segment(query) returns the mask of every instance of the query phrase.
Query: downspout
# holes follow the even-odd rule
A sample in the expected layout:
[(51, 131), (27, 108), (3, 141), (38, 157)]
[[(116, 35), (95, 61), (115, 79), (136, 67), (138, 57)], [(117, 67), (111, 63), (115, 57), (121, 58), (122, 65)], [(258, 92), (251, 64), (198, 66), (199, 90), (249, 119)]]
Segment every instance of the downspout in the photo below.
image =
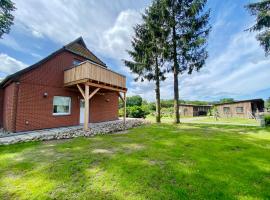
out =
[(14, 117), (14, 121), (12, 125), (12, 132), (16, 132), (17, 113), (18, 101), (18, 97), (20, 82), (15, 82), (15, 87), (14, 102), (14, 107), (13, 111)]

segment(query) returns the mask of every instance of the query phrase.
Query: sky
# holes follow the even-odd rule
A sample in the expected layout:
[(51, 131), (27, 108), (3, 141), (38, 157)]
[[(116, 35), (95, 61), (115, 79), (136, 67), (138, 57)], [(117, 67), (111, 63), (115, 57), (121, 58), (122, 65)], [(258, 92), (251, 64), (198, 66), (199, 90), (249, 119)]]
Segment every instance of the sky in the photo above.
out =
[[(134, 82), (135, 75), (131, 73), (129, 69), (124, 66), (122, 59), (130, 59), (126, 51), (131, 47), (130, 41), (133, 35), (133, 27), (141, 21), (141, 15), (150, 4), (151, 0), (49, 0), (14, 0), (17, 9), (14, 13), (15, 20), (10, 32), (0, 39), (0, 79), (6, 76), (33, 64), (75, 39), (82, 36), (90, 50), (106, 63), (109, 68), (125, 75), (127, 79), (128, 95), (140, 95), (149, 101), (155, 101), (154, 82)], [(212, 27), (207, 46), (209, 56), (204, 67), (199, 72), (195, 72), (191, 75), (183, 74), (179, 76), (180, 99), (214, 101), (224, 98), (233, 98), (239, 100), (257, 98), (268, 98), (270, 94), (270, 57), (266, 57), (256, 38), (256, 33), (251, 33), (245, 30), (254, 24), (255, 20), (244, 7), (253, 0), (209, 0), (206, 7), (211, 10), (211, 16), (210, 23)], [(173, 79), (172, 74), (168, 74), (166, 80), (161, 83), (161, 99), (173, 99)]]

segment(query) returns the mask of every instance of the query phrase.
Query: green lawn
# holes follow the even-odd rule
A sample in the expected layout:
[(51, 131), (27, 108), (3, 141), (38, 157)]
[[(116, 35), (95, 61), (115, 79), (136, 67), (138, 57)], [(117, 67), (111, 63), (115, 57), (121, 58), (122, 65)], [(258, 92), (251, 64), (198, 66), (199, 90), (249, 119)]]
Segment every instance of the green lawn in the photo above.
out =
[[(171, 123), (175, 120), (173, 119), (175, 118), (167, 116), (163, 116), (162, 118), (161, 116), (161, 122), (164, 123)], [(146, 120), (148, 120), (152, 122), (156, 122), (156, 117), (150, 114), (151, 115), (147, 115), (146, 118)], [(188, 119), (192, 119), (194, 117), (181, 116), (181, 119), (186, 119), (184, 120)]]
[[(252, 125), (259, 126), (259, 122), (254, 119), (240, 118), (235, 117), (223, 118), (218, 118), (218, 120), (217, 120), (213, 117), (187, 117), (181, 116), (180, 119), (181, 122), (186, 123), (202, 123), (221, 124), (227, 124), (236, 125), (240, 124), (245, 125)], [(161, 120), (164, 123), (171, 123), (173, 122), (173, 118), (171, 117), (162, 117)], [(155, 122), (155, 117), (151, 115), (148, 115), (146, 119), (152, 122)]]
[(255, 125), (259, 125), (259, 124), (255, 119), (239, 118), (234, 117), (224, 118), (218, 118), (218, 120), (214, 119), (216, 118), (210, 117), (205, 117), (207, 118), (202, 118), (198, 120), (196, 120), (197, 123), (201, 122), (214, 123), (222, 123), (239, 124)]
[(70, 140), (53, 141), (36, 143), (27, 143), (0, 147), (0, 199), (137, 199), (253, 199), (270, 199), (270, 128), (210, 125), (198, 125), (186, 124), (178, 125), (162, 124), (160, 125), (150, 125), (133, 129), (127, 134), (106, 135), (87, 138), (82, 137)]

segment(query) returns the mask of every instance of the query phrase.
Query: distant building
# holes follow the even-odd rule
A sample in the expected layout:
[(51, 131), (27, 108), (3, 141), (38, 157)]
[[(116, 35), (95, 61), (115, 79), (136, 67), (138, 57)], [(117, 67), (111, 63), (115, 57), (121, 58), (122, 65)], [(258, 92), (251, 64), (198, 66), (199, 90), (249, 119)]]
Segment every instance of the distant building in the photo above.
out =
[(221, 117), (235, 117), (250, 118), (255, 117), (256, 113), (260, 112), (264, 112), (264, 103), (263, 99), (249, 99), (251, 100), (246, 100), (236, 101), (228, 103), (223, 103), (211, 105), (202, 105), (184, 104), (180, 104), (179, 108), (180, 116), (186, 116), (190, 117), (199, 116), (206, 116), (209, 111), (215, 106), (217, 108), (218, 114)]
[(217, 106), (218, 113), (220, 117), (236, 117), (251, 118), (255, 116), (257, 112), (263, 112), (264, 110), (264, 101), (261, 99), (251, 99), (249, 100), (235, 101), (231, 103), (225, 103), (215, 104), (216, 108)]
[(199, 116), (206, 116), (207, 114), (210, 110), (212, 106), (213, 105), (201, 105), (185, 104), (180, 104), (179, 108), (180, 112), (180, 116), (186, 116), (190, 117)]

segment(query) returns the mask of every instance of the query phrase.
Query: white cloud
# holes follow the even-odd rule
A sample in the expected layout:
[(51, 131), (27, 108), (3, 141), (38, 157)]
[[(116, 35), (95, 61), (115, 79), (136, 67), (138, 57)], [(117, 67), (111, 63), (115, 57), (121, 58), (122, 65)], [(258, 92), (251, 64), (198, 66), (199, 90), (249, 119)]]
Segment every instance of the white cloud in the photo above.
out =
[(2, 37), (4, 38), (0, 40), (0, 44), (4, 45), (13, 49), (17, 51), (25, 51), (25, 47), (24, 49), (14, 38), (9, 35), (8, 36), (7, 34)]
[(44, 37), (43, 34), (36, 30), (32, 30), (32, 35), (36, 37), (37, 38), (43, 38)]
[[(42, 0), (38, 1), (34, 0), (29, 0), (26, 5), (25, 0), (16, 0), (15, 24), (29, 32), (35, 37), (47, 37), (58, 43), (65, 44), (80, 36), (83, 36), (89, 46), (93, 51), (109, 57), (117, 55), (124, 55), (125, 47), (128, 47), (126, 42), (130, 41), (131, 33), (133, 32), (132, 27), (139, 21), (140, 17), (138, 13), (146, 4), (144, 0), (137, 1), (132, 3), (124, 0), (118, 0), (113, 3), (106, 1), (86, 1), (48, 0)], [(136, 7), (133, 10), (129, 9), (130, 6)]]
[(101, 39), (101, 43), (102, 51), (106, 51), (111, 57), (118, 57), (124, 59), (128, 59), (127, 54), (125, 50), (130, 49), (131, 43), (130, 43), (133, 33), (133, 27), (141, 21), (141, 15), (139, 12), (132, 10), (127, 10), (120, 12), (113, 26), (109, 29), (104, 32)]
[(0, 57), (0, 72), (5, 74), (8, 75), (16, 72), (26, 67), (27, 65), (20, 61), (5, 54), (2, 54), (1, 52)]
[(130, 43), (133, 32), (133, 28), (141, 19), (141, 15), (140, 13), (150, 1), (148, 0), (138, 0), (134, 1), (118, 0), (111, 3), (106, 0), (94, 1), (96, 0), (82, 1), (52, 0), (49, 1), (45, 0), (35, 1), (37, 0), (29, 0), (26, 5), (25, 0), (15, 0), (17, 9), (15, 13), (15, 25), (18, 29), (22, 29), (26, 32), (37, 38), (48, 38), (53, 41), (62, 45), (71, 41), (80, 36), (81, 36), (85, 39), (88, 46), (96, 55), (112, 59), (118, 63), (120, 63), (119, 67), (122, 71), (127, 72), (121, 61), (123, 59), (127, 59), (128, 57), (126, 50), (130, 48)]

